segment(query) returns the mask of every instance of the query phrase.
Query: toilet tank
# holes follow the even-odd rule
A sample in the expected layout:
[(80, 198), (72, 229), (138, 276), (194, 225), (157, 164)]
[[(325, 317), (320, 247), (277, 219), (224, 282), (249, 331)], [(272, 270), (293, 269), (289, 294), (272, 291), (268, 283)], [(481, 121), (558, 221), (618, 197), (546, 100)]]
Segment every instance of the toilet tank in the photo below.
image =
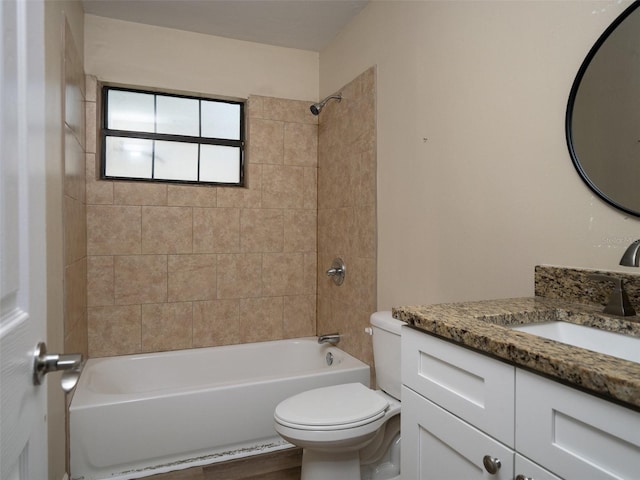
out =
[(377, 386), (382, 390), (400, 401), (401, 389), (401, 327), (405, 322), (393, 318), (391, 311), (381, 311), (371, 315), (370, 320), (372, 327), (373, 352)]

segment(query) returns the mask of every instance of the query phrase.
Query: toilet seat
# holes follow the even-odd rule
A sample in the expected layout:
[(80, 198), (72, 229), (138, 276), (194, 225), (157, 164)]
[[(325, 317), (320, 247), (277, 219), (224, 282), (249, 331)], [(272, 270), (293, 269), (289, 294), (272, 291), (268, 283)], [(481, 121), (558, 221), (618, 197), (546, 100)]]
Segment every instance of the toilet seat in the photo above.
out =
[(374, 422), (384, 416), (389, 406), (389, 402), (384, 398), (360, 383), (352, 383), (327, 387), (306, 391), (288, 398), (277, 406), (274, 416), (277, 423), (287, 427), (302, 430), (325, 431), (339, 430), (355, 428)]

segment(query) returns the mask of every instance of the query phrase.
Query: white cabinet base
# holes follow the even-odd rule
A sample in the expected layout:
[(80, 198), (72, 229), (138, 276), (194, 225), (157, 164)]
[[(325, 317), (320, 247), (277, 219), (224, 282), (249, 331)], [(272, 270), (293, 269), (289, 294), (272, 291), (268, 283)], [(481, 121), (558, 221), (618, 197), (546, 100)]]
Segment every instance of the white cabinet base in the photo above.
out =
[[(481, 479), (512, 480), (514, 468), (514, 452), (502, 444), (424, 398), (407, 387), (403, 387), (402, 394), (403, 401), (402, 432), (403, 451), (401, 470), (403, 478), (414, 480), (470, 480)], [(486, 455), (499, 459), (501, 465), (496, 474), (490, 474), (484, 466), (483, 460)], [(404, 413), (407, 409), (412, 413), (408, 417)]]

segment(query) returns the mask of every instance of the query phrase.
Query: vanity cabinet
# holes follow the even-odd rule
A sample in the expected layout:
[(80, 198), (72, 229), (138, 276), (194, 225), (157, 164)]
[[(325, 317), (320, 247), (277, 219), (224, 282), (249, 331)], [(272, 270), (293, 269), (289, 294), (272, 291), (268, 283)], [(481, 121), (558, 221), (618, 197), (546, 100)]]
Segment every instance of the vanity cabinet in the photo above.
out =
[(542, 464), (563, 478), (587, 478), (591, 480), (640, 479), (640, 413), (631, 410), (523, 370), (517, 368), (516, 377), (516, 449), (530, 459)]
[(609, 480), (639, 478), (640, 466), (640, 413), (598, 398), (449, 342), (407, 327), (402, 328), (402, 424), (403, 446), (402, 467), (403, 477), (419, 480), (476, 479), (555, 480), (581, 478)]
[[(471, 480), (489, 478), (500, 480), (512, 480), (514, 468), (514, 451), (403, 385), (402, 394), (402, 413), (401, 417), (402, 445), (401, 473), (403, 478), (412, 479), (432, 479), (436, 480), (457, 479)], [(500, 460), (500, 466), (494, 475), (489, 475), (483, 464), (484, 457), (488, 455), (490, 461)]]

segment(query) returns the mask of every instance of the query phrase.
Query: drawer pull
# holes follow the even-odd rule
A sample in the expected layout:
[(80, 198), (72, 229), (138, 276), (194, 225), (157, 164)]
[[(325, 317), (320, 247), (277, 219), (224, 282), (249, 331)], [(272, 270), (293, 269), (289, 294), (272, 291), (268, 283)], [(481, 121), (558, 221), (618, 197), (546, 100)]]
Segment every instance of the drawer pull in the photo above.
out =
[(501, 466), (501, 462), (498, 458), (492, 457), (486, 454), (483, 458), (483, 462), (484, 466), (488, 473), (492, 474), (496, 474), (500, 468)]
[(524, 475), (520, 474), (518, 474), (515, 479), (516, 480), (535, 480), (531, 477), (528, 477)]

